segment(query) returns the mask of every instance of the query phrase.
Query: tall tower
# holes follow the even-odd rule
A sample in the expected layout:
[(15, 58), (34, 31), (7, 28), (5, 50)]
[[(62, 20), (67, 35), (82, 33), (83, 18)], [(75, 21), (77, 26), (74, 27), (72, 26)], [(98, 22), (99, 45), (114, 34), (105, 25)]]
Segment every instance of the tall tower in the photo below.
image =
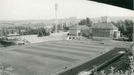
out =
[(55, 30), (56, 34), (58, 30), (57, 31), (58, 20), (57, 15), (58, 5), (59, 4), (55, 3), (55, 20), (56, 18)]

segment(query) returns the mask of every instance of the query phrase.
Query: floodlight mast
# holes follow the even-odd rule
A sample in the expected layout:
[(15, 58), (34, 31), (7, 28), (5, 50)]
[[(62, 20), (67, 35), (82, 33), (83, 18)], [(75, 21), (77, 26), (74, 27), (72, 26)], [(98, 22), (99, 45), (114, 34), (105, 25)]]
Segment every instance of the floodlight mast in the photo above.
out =
[(58, 23), (57, 12), (58, 8), (58, 4), (56, 2), (55, 5), (55, 17), (56, 21), (55, 26), (55, 30), (56, 34), (58, 31), (57, 27)]

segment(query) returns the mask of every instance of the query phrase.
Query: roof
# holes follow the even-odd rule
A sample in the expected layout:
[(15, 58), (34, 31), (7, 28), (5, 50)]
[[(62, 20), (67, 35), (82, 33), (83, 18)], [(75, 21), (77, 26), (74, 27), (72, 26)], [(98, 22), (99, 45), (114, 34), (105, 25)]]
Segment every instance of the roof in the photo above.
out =
[(75, 26), (72, 26), (68, 29), (75, 30), (77, 29), (78, 30), (85, 30), (89, 29), (89, 27), (85, 25), (73, 25)]
[(117, 30), (119, 29), (111, 23), (95, 23), (92, 27), (92, 28), (103, 29), (104, 29)]

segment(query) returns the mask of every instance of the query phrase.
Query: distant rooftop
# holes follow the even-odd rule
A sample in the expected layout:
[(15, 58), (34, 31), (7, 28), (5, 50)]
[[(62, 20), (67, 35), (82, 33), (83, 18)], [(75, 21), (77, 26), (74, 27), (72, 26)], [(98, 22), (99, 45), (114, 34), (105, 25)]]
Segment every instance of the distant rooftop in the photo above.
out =
[(76, 25), (72, 26), (68, 29), (74, 30), (79, 29), (77, 30), (82, 30), (89, 29), (89, 27), (85, 25)]
[(102, 23), (96, 23), (91, 27), (93, 28), (104, 29), (117, 30), (119, 29), (111, 23), (106, 23), (100, 22)]

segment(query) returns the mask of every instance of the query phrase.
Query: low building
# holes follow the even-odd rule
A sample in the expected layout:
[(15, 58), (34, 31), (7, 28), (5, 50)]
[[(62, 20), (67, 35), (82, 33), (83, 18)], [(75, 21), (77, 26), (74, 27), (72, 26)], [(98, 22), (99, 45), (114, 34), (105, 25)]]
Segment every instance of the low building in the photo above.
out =
[(82, 36), (82, 31), (85, 30), (89, 30), (89, 27), (85, 25), (73, 25), (75, 26), (71, 26), (69, 29), (69, 39), (75, 39), (81, 36)]
[(115, 27), (112, 23), (108, 23), (104, 22), (106, 23), (97, 23), (92, 26), (92, 33), (93, 37), (103, 37), (104, 39), (104, 37), (112, 39), (118, 39), (120, 36), (120, 32), (116, 26)]

